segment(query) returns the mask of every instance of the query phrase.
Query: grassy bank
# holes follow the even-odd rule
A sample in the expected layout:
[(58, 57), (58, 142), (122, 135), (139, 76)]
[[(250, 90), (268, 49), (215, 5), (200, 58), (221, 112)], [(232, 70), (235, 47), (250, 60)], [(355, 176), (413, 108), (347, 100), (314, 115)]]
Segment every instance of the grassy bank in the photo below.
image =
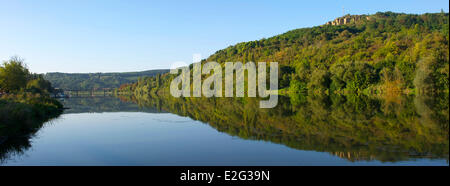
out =
[(56, 100), (49, 97), (38, 94), (24, 93), (20, 94), (8, 95), (3, 95), (0, 99), (0, 143), (10, 137), (28, 135), (35, 132), (42, 126), (44, 122), (49, 120), (57, 116), (62, 113), (63, 109), (63, 105)]

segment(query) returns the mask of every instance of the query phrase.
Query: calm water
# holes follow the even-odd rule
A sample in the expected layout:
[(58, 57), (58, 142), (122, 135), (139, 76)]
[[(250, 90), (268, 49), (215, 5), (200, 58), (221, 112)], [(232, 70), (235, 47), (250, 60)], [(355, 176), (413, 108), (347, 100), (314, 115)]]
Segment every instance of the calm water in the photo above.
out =
[[(295, 121), (294, 117), (306, 117), (295, 113), (290, 102), (289, 113), (285, 110), (277, 115), (272, 113), (259, 113), (253, 120), (252, 128), (245, 134), (234, 127), (223, 127), (228, 122), (233, 122), (233, 118), (222, 122), (217, 122), (216, 117), (204, 118), (208, 113), (195, 117), (195, 109), (172, 111), (170, 104), (177, 108), (178, 103), (157, 103), (137, 101), (124, 101), (117, 98), (74, 98), (65, 100), (65, 106), (71, 108), (58, 118), (48, 122), (36, 133), (2, 148), (9, 148), (1, 151), (1, 165), (448, 165), (448, 124), (442, 135), (428, 141), (420, 135), (401, 131), (400, 135), (406, 137), (398, 137), (375, 133), (369, 135), (363, 125), (358, 127), (362, 133), (350, 131), (350, 127), (343, 129), (337, 124), (329, 123), (336, 132), (327, 132), (328, 128), (323, 128), (323, 133), (313, 137), (301, 130), (313, 130), (313, 127), (296, 127), (289, 129), (292, 133), (287, 134), (283, 130), (286, 126), (281, 125), (277, 131), (267, 126), (260, 130), (259, 125), (275, 125), (271, 119), (284, 118)], [(424, 129), (435, 131), (419, 131), (428, 135), (440, 135), (441, 129), (432, 126)], [(406, 116), (405, 123), (414, 123), (416, 118)], [(408, 130), (423, 129), (420, 126), (404, 127)], [(380, 113), (373, 113), (369, 119), (378, 119)], [(248, 116), (239, 119), (240, 116), (233, 116), (237, 120), (248, 121)], [(383, 141), (377, 146), (378, 142), (372, 145), (372, 141), (391, 140), (396, 142)], [(319, 114), (320, 108), (312, 111), (313, 116)], [(352, 134), (360, 138), (347, 137), (347, 134)], [(347, 114), (348, 117), (361, 117), (358, 115)], [(307, 100), (303, 104), (315, 105)], [(368, 118), (357, 118), (358, 122)], [(397, 140), (410, 140), (410, 142), (403, 142)], [(287, 107), (282, 101), (279, 105)], [(303, 118), (299, 120), (309, 120), (312, 118)], [(424, 150), (419, 152), (415, 148)]]

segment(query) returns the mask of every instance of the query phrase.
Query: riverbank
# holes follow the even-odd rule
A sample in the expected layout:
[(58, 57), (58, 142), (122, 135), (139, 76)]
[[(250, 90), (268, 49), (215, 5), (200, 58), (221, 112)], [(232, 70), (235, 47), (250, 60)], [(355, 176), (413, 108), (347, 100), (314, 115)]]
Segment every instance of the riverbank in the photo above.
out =
[(44, 122), (56, 117), (60, 115), (63, 111), (63, 105), (58, 101), (49, 97), (38, 94), (22, 93), (18, 94), (3, 95), (0, 99), (0, 144), (10, 137), (29, 135), (41, 128)]

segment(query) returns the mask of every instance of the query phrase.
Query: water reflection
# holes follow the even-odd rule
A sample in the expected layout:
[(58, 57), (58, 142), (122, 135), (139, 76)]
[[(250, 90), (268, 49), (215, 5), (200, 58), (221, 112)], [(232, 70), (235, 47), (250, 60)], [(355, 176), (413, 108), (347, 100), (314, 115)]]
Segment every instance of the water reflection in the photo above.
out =
[(61, 101), (67, 109), (64, 113), (66, 114), (75, 113), (91, 113), (114, 112), (140, 112), (153, 113), (157, 113), (166, 112), (161, 110), (154, 107), (141, 107), (138, 105), (128, 101), (119, 99), (116, 97), (111, 97), (107, 96), (105, 97), (92, 97), (76, 98), (62, 99)]
[[(140, 107), (136, 104), (129, 102), (121, 100), (115, 97), (107, 97), (91, 97), (77, 98), (63, 99), (59, 100), (65, 105), (63, 106), (67, 109), (63, 112), (66, 114), (77, 113), (92, 113), (115, 112), (135, 112), (158, 113), (163, 113), (165, 112), (152, 107)], [(5, 136), (0, 136), (0, 165), (6, 162), (14, 157), (22, 156), (26, 152), (32, 147), (31, 141), (35, 137), (37, 132), (45, 125), (51, 124), (55, 118), (49, 118), (48, 120), (40, 121), (36, 122), (40, 122), (36, 127), (26, 131), (23, 131), (19, 134), (15, 134), (14, 136), (3, 137)], [(6, 129), (0, 128), (0, 130), (8, 130)]]
[(349, 95), (315, 96), (297, 95), (290, 97), (280, 97), (278, 106), (273, 109), (259, 109), (258, 99), (242, 98), (189, 98), (134, 97), (122, 98), (136, 103), (141, 106), (159, 109), (205, 122), (220, 131), (245, 139), (268, 141), (285, 145), (295, 149), (325, 152), (353, 161), (370, 160), (378, 160), (384, 162), (394, 162), (406, 160), (413, 158), (444, 159), (448, 162), (449, 140), (449, 117), (448, 96), (408, 96), (370, 97), (362, 95)]
[[(414, 159), (439, 159), (448, 161), (449, 139), (449, 103), (448, 96), (420, 96), (370, 97), (362, 95), (351, 95), (313, 96), (299, 95), (288, 97), (280, 97), (278, 106), (273, 109), (259, 109), (259, 100), (247, 98), (189, 98), (153, 97), (146, 95), (145, 97), (123, 96), (119, 99), (113, 97), (64, 99), (64, 104), (68, 109), (64, 113), (140, 112), (155, 113), (168, 112), (198, 120), (206, 123), (217, 130), (242, 139), (266, 141), (284, 145), (293, 149), (322, 152), (326, 152), (333, 155), (352, 162), (369, 161), (376, 160), (384, 162), (396, 162)], [(12, 157), (19, 156), (31, 148), (31, 140), (38, 129), (0, 143), (0, 164), (7, 162)], [(168, 123), (174, 121), (165, 121), (161, 123)], [(190, 134), (185, 134), (188, 139)]]
[[(0, 133), (8, 135), (9, 136), (0, 136), (0, 165), (4, 163), (8, 160), (14, 157), (21, 156), (32, 147), (31, 140), (36, 134), (44, 125), (46, 123), (50, 123), (58, 116), (51, 116), (48, 118), (35, 119), (32, 123), (28, 123), (31, 128), (23, 129), (11, 133), (8, 127), (0, 128)], [(26, 120), (22, 122), (27, 122)]]

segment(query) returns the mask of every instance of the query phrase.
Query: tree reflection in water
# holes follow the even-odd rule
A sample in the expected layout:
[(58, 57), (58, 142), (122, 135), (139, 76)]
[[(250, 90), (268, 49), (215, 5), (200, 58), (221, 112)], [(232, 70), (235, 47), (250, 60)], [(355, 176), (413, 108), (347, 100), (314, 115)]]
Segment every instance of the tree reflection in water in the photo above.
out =
[(140, 97), (133, 96), (121, 98), (136, 103), (142, 107), (154, 108), (205, 122), (219, 131), (245, 139), (256, 140), (262, 140), (285, 145), (294, 149), (328, 152), (332, 154), (351, 161), (372, 160), (378, 160), (384, 162), (395, 162), (415, 158), (444, 159), (448, 161), (449, 141), (449, 107), (448, 95), (426, 96), (406, 96), (372, 97), (361, 95), (321, 95), (315, 96), (297, 95), (289, 97), (280, 97), (278, 106), (273, 109), (260, 109), (257, 98), (179, 98), (145, 95)]
[[(253, 98), (178, 98), (146, 95), (140, 97), (132, 96), (116, 98), (112, 97), (98, 98), (66, 99), (63, 104), (70, 109), (64, 113), (109, 112), (147, 112), (151, 113), (168, 112), (187, 117), (207, 123), (217, 130), (243, 139), (256, 140), (262, 140), (285, 145), (295, 149), (327, 152), (350, 161), (377, 160), (384, 162), (396, 162), (413, 158), (444, 159), (448, 161), (449, 141), (449, 103), (448, 96), (419, 96), (371, 97), (360, 95), (335, 95), (327, 96), (323, 95), (315, 96), (297, 95), (289, 97), (280, 97), (278, 107), (271, 109), (259, 109), (259, 99)], [(0, 142), (0, 164), (6, 161), (11, 157), (22, 154), (28, 150), (31, 146), (30, 140), (42, 126), (49, 122), (41, 122), (40, 127), (9, 138)]]

